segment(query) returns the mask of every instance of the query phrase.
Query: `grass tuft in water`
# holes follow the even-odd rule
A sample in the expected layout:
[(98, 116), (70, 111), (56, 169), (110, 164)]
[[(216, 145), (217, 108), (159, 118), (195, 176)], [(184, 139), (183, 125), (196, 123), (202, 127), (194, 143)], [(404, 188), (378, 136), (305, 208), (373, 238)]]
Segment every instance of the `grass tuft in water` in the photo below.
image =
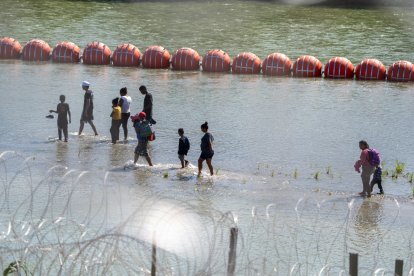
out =
[(163, 175), (164, 178), (168, 178), (169, 177), (169, 173), (168, 172), (164, 172)]
[(391, 175), (392, 179), (396, 180), (398, 178), (398, 174), (397, 174), (396, 170), (392, 170), (391, 173)]
[(331, 166), (328, 166), (326, 169), (326, 173), (327, 175), (331, 175), (332, 171), (331, 170)]
[(218, 175), (220, 170), (221, 169), (217, 168), (215, 174)]
[(319, 180), (320, 172), (318, 171), (313, 175), (315, 176), (313, 176), (315, 180)]
[(413, 172), (407, 174), (408, 181), (409, 183), (413, 183), (414, 177), (414, 176)]
[(298, 177), (298, 170), (296, 167), (293, 174), (294, 179), (297, 179)]
[(405, 163), (399, 162), (397, 159), (396, 161), (395, 172), (399, 175), (401, 175), (404, 171), (405, 167)]
[(4, 276), (11, 275), (23, 275), (22, 273), (23, 271), (25, 275), (32, 275), (34, 274), (30, 273), (25, 263), (18, 260), (18, 261), (11, 262), (8, 266), (3, 272), (3, 274)]

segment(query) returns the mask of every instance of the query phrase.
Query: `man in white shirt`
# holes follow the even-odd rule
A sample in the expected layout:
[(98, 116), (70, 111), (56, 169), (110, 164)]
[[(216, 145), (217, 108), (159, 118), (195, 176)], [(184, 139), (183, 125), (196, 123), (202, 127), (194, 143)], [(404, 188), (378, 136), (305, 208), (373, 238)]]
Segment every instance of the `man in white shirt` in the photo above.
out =
[(121, 122), (124, 133), (124, 140), (126, 141), (128, 137), (128, 127), (127, 127), (129, 116), (130, 118), (130, 106), (132, 101), (131, 97), (127, 94), (127, 89), (128, 88), (124, 87), (120, 89), (120, 95), (121, 97), (118, 104), (121, 108), (122, 117)]

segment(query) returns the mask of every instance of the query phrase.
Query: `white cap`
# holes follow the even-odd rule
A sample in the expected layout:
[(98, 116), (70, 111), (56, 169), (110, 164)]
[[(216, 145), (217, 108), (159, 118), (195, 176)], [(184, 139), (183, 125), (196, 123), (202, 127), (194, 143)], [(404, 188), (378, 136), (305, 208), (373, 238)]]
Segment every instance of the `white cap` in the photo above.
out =
[(89, 87), (90, 85), (91, 84), (87, 81), (83, 81), (82, 83), (82, 87)]

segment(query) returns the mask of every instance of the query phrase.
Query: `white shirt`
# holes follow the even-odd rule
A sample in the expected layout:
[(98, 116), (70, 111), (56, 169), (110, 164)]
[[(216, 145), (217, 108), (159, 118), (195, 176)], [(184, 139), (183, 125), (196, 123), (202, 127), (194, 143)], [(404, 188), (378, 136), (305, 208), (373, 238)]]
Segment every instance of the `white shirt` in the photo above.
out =
[(130, 107), (132, 100), (130, 96), (126, 95), (125, 96), (121, 96), (121, 98), (123, 101), (123, 103), (121, 107), (121, 113), (130, 113)]

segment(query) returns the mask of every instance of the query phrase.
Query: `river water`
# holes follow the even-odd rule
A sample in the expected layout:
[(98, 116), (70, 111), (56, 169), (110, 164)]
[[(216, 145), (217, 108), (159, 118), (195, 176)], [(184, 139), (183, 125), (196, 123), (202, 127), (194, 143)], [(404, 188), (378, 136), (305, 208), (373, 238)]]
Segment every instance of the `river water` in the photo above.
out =
[[(160, 268), (165, 275), (223, 275), (227, 270), (229, 227), (238, 226), (240, 231), (236, 269), (237, 275), (315, 275), (324, 268), (333, 274), (348, 270), (348, 253), (359, 253), (361, 274), (366, 275), (382, 268), (392, 275), (395, 258), (403, 259), (406, 273), (413, 267), (413, 186), (409, 174), (414, 171), (413, 123), (414, 84), (310, 79), (277, 78), (196, 72), (45, 63), (35, 64), (14, 61), (0, 61), (0, 85), (3, 98), (0, 102), (0, 152), (2, 152), (0, 225), (3, 269), (15, 258), (23, 259), (36, 274), (80, 271), (84, 274), (148, 274), (150, 255), (148, 248), (140, 244), (151, 244), (154, 235), (162, 251)], [(356, 65), (364, 58), (377, 58), (387, 66), (398, 60), (414, 61), (412, 33), (414, 10), (395, 8), (381, 10), (283, 6), (264, 1), (161, 2), (25, 1), (2, 0), (0, 4), (0, 35), (14, 37), (23, 44), (34, 38), (44, 39), (53, 47), (58, 41), (69, 40), (84, 48), (88, 42), (97, 40), (105, 43), (113, 50), (120, 43), (133, 43), (143, 52), (149, 45), (162, 45), (172, 53), (180, 47), (191, 47), (203, 55), (210, 49), (221, 48), (232, 57), (243, 51), (253, 52), (262, 59), (272, 52), (282, 52), (294, 60), (302, 54), (314, 55), (324, 63), (333, 56), (345, 56)], [(149, 145), (155, 168), (148, 168), (142, 159), (137, 169), (130, 167), (136, 140), (131, 126), (128, 143), (110, 144), (110, 125), (111, 99), (117, 96), (120, 88), (126, 86), (133, 100), (133, 113), (141, 111), (143, 98), (137, 89), (144, 84), (153, 95), (157, 139)], [(384, 170), (390, 173), (382, 182), (387, 196), (364, 199), (356, 195), (361, 189), (360, 177), (352, 168), (359, 155), (358, 142), (363, 138), (381, 152)], [(197, 178), (195, 166), (199, 155), (200, 125), (207, 120), (215, 139), (213, 163), (217, 176)], [(45, 119), (49, 109), (55, 109), (60, 94), (65, 94), (73, 115), (68, 143), (57, 142), (56, 120)], [(89, 126), (85, 125), (85, 135), (77, 137), (83, 98), (80, 82), (88, 80), (95, 95), (95, 123), (100, 136), (95, 137)], [(176, 153), (178, 142), (177, 130), (183, 127), (191, 143), (190, 168), (181, 171)], [(397, 178), (390, 177), (397, 161), (406, 164), (403, 173)], [(83, 245), (96, 241), (93, 249), (75, 249), (74, 239)], [(108, 238), (108, 233), (117, 234), (117, 239)], [(95, 253), (98, 248), (112, 253)], [(118, 263), (107, 256), (116, 256)]]

